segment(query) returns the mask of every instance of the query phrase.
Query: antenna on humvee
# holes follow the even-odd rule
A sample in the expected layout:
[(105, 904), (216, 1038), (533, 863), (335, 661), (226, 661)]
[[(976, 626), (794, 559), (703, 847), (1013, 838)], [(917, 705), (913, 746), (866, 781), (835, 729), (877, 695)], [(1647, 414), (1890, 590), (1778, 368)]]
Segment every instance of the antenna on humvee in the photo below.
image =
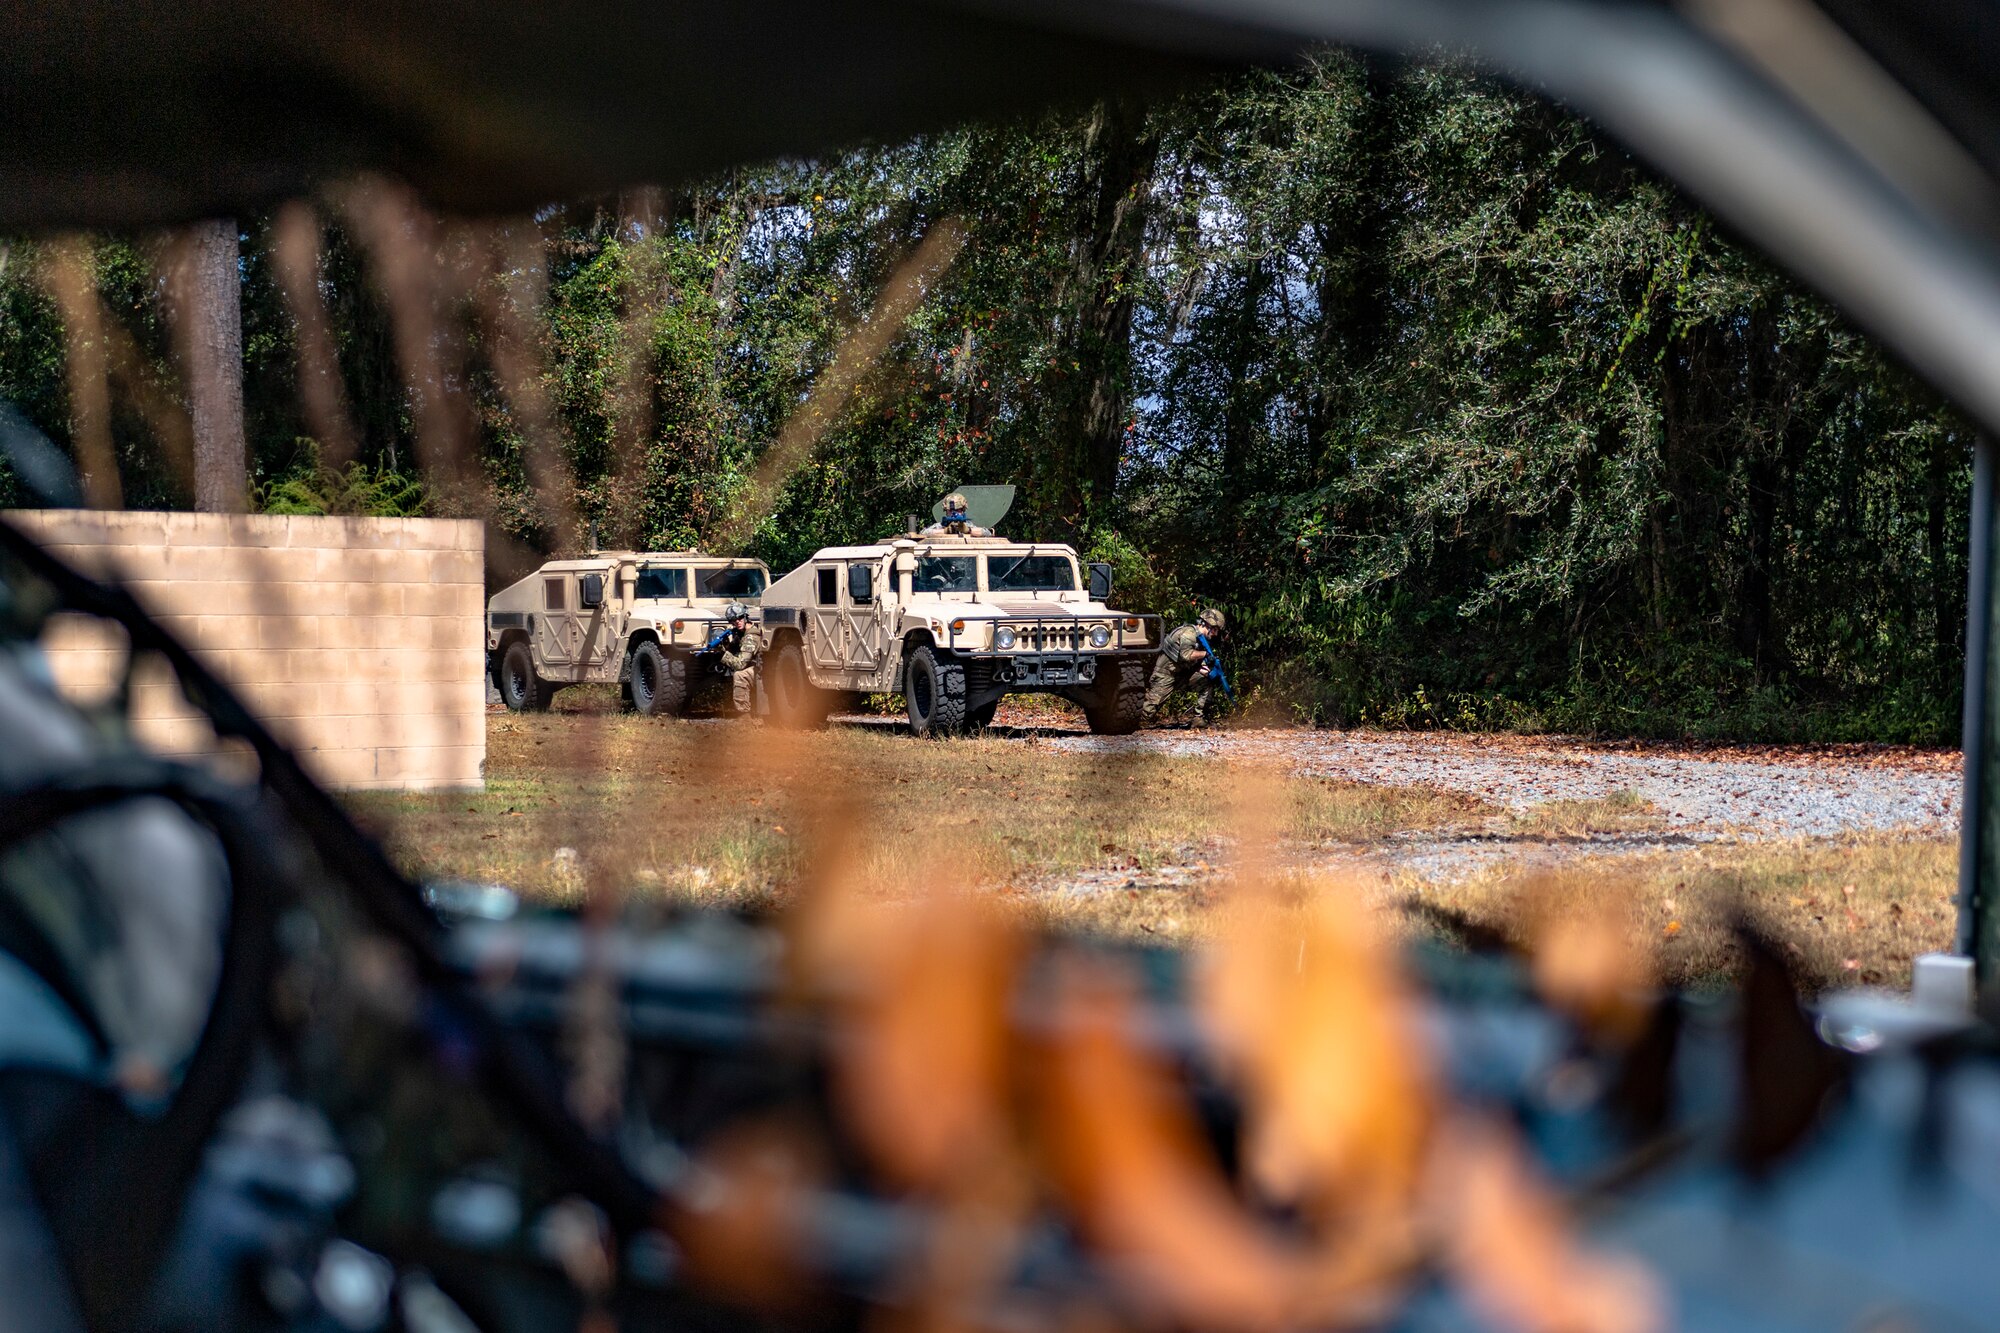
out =
[(588, 525), (588, 542), (586, 554), (595, 554), (600, 548), (597, 520), (591, 519)]
[[(1012, 485), (975, 485), (960, 487), (950, 493), (964, 496), (966, 502), (967, 520), (971, 525), (993, 531), (1010, 510), (1016, 493), (1016, 487)], [(942, 497), (933, 507), (933, 521), (943, 521), (944, 501)]]

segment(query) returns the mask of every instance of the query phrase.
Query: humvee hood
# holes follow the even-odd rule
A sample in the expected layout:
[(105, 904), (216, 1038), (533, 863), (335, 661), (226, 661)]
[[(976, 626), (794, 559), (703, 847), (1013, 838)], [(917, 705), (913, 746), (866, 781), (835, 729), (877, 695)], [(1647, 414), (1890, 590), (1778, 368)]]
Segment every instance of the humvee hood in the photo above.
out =
[(972, 604), (979, 607), (990, 608), (1008, 616), (1084, 618), (1093, 615), (1101, 620), (1106, 613), (1102, 611), (1091, 612), (1073, 603), (1063, 603), (1052, 600), (1018, 599), (1004, 600), (989, 598)]

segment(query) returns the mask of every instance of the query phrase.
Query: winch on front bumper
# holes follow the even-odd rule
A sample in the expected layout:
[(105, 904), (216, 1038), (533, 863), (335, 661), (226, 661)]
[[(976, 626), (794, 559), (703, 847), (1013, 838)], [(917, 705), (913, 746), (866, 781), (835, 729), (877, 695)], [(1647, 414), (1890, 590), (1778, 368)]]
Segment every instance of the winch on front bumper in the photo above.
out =
[(1013, 685), (1051, 685), (1092, 684), (1096, 679), (1097, 659), (1090, 655), (1054, 654), (1017, 654), (1001, 657), (995, 664), (994, 679)]

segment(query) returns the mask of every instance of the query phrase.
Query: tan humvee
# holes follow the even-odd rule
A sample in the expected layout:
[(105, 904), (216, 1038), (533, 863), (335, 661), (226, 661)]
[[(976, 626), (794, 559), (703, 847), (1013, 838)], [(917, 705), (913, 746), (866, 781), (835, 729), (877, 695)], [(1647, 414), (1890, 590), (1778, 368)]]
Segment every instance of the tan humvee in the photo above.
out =
[(990, 537), (914, 533), (871, 545), (825, 548), (771, 585), (764, 595), (765, 685), (773, 719), (793, 725), (817, 725), (843, 696), (867, 692), (902, 693), (911, 726), (918, 734), (951, 734), (986, 726), (1004, 695), (1037, 692), (1058, 694), (1083, 706), (1093, 732), (1124, 735), (1140, 727), (1147, 676), (1161, 641), (1160, 619), (1110, 609), (1110, 567), (1096, 564), (1083, 571), (1071, 546)]
[(714, 664), (718, 632), (728, 627), (722, 611), (732, 601), (750, 606), (755, 634), (756, 605), (770, 580), (762, 561), (679, 552), (614, 551), (552, 561), (490, 598), (487, 631), (488, 671), (507, 708), (520, 711), (544, 710), (559, 687), (582, 682), (620, 683), (626, 703), (645, 715), (681, 713)]

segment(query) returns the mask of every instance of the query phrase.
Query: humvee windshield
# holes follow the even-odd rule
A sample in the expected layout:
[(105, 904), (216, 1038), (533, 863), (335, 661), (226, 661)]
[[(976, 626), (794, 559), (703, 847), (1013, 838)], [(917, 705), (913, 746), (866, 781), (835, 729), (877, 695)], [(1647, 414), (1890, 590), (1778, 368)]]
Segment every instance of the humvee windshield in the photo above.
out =
[(918, 559), (912, 586), (914, 593), (975, 592), (977, 588), (976, 558), (971, 556), (923, 556)]
[(1076, 587), (1073, 567), (1068, 558), (1060, 555), (993, 555), (988, 558), (988, 590), (998, 592), (1073, 591)]
[(764, 572), (756, 568), (713, 568), (696, 570), (697, 598), (725, 598), (737, 600), (754, 600), (760, 596), (766, 585)]
[(645, 567), (639, 571), (635, 592), (635, 599), (680, 599), (687, 595), (687, 571), (681, 568)]

